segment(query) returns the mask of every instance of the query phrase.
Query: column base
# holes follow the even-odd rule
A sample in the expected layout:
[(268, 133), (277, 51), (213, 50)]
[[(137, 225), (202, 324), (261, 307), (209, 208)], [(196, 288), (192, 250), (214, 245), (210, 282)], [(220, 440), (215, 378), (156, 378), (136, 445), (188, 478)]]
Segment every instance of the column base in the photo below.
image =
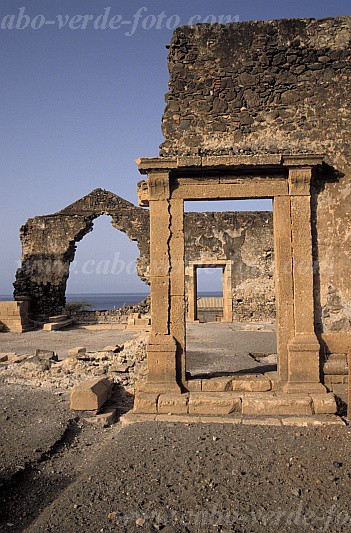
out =
[(327, 394), (327, 390), (325, 386), (321, 383), (301, 382), (288, 382), (283, 388), (283, 392), (289, 394), (308, 393), (306, 394), (314, 393), (323, 394), (323, 393)]
[(180, 388), (177, 381), (176, 358), (177, 352), (177, 345), (173, 336), (169, 335), (159, 335), (151, 334), (147, 346), (147, 379), (145, 383), (141, 383), (138, 388), (139, 391), (153, 393), (180, 392)]
[(288, 382), (286, 387), (289, 389), (301, 390), (306, 391), (309, 387), (314, 390), (323, 386), (320, 382), (320, 346), (316, 336), (313, 332), (312, 334), (301, 334), (296, 336), (288, 345)]

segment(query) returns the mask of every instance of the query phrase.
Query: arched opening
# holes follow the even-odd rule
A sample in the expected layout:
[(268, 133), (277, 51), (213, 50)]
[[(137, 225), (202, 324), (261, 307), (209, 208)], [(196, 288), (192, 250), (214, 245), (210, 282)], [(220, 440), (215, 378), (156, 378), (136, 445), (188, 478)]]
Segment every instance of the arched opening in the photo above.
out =
[(93, 228), (76, 246), (76, 251), (74, 259), (70, 266), (70, 272), (66, 288), (66, 299), (68, 303), (77, 302), (86, 302), (89, 306), (88, 310), (112, 310), (137, 304), (146, 298), (149, 293), (149, 288), (139, 277), (137, 273), (137, 261), (139, 254), (137, 243), (130, 240), (127, 235), (112, 226), (112, 216), (102, 215), (94, 220)]

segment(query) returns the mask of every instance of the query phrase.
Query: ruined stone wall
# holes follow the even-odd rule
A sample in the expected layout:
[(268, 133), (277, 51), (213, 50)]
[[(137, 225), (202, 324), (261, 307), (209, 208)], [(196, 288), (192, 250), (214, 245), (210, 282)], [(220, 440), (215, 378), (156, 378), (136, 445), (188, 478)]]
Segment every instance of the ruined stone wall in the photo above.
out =
[[(98, 189), (53, 215), (39, 216), (29, 220), (21, 229), (22, 255), (22, 266), (17, 272), (15, 286), (15, 299), (30, 298), (30, 311), (32, 317), (50, 316), (61, 313), (65, 305), (65, 294), (70, 265), (74, 258), (77, 244), (85, 235), (93, 230), (94, 219), (103, 214), (110, 215), (112, 224), (117, 229), (127, 234), (130, 239), (137, 242), (140, 254), (137, 264), (138, 274), (142, 280), (148, 283), (150, 254), (149, 245), (149, 212), (132, 204), (110, 192)], [(272, 257), (273, 242), (272, 213), (185, 213), (186, 262), (211, 257), (233, 259), (233, 288), (235, 299), (234, 309), (236, 313), (235, 318), (251, 318), (253, 308), (256, 319), (261, 314), (268, 316), (274, 314), (273, 266)], [(96, 317), (93, 312), (88, 311), (82, 320), (95, 322), (104, 321), (100, 316)]]
[(65, 302), (66, 285), (69, 274), (69, 267), (75, 256), (76, 244), (88, 233), (93, 230), (93, 221), (102, 214), (111, 215), (112, 224), (115, 228), (126, 233), (130, 239), (137, 242), (140, 253), (140, 258), (137, 265), (139, 277), (144, 280), (148, 280), (149, 254), (149, 216), (148, 212), (107, 191), (97, 189), (91, 193), (56, 214), (36, 217), (28, 220), (26, 224), (22, 226), (20, 234), (22, 246), (22, 267), (17, 271), (15, 285), (15, 298), (19, 299), (23, 296), (28, 296), (30, 300), (30, 311), (33, 316), (50, 315), (62, 312)]
[[(275, 301), (273, 249), (273, 217), (271, 212), (254, 212), (250, 213), (238, 212), (207, 212), (203, 213), (186, 213), (184, 222), (185, 240), (185, 262), (194, 261), (201, 263), (209, 259), (231, 259), (233, 263), (232, 270), (233, 316), (234, 320), (258, 320), (275, 317)], [(185, 283), (189, 284), (188, 276)]]
[(164, 143), (161, 147), (161, 155), (167, 156), (199, 154), (217, 155), (271, 153), (325, 153), (327, 165), (320, 169), (325, 179), (321, 186), (312, 186), (316, 324), (317, 330), (332, 333), (351, 331), (351, 278), (350, 274), (351, 254), (351, 177), (350, 160), (351, 108), (350, 104), (351, 76), (351, 17), (318, 20), (310, 19), (236, 23), (227, 25), (200, 25), (178, 28), (173, 35), (169, 51), (170, 89), (166, 97), (167, 105), (163, 118)]

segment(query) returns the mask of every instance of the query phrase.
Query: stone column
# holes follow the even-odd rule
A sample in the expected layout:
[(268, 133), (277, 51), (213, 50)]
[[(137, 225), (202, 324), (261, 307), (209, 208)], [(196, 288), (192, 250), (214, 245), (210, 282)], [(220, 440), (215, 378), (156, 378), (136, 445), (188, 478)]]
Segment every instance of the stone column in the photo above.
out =
[(176, 357), (177, 379), (179, 384), (184, 384), (186, 380), (185, 341), (185, 254), (184, 231), (184, 201), (181, 199), (170, 199), (170, 239), (169, 243), (170, 257), (170, 333), (176, 342)]
[(320, 381), (320, 346), (314, 328), (313, 264), (311, 224), (311, 199), (310, 195), (311, 167), (295, 167), (289, 169), (289, 192), (291, 200), (291, 225), (293, 269), (294, 317), (294, 337), (288, 345), (288, 382), (286, 386), (286, 392), (323, 392), (324, 388)]
[(227, 322), (229, 323), (233, 321), (233, 307), (232, 284), (232, 265), (228, 262), (223, 269), (223, 322)]
[(293, 288), (292, 255), (291, 228), (290, 224), (291, 216), (291, 205), (289, 196), (274, 197), (273, 211), (275, 274), (276, 309), (278, 368), (279, 381), (287, 382), (288, 378), (288, 345), (295, 335), (293, 304)]
[(171, 221), (169, 176), (168, 172), (153, 172), (149, 174), (148, 179), (150, 214), (150, 274), (151, 296), (151, 333), (147, 347), (148, 363), (147, 383), (142, 385), (142, 390), (160, 393), (178, 389), (176, 371), (176, 353), (177, 349), (176, 342), (171, 334), (170, 327), (170, 272), (171, 268), (170, 256)]

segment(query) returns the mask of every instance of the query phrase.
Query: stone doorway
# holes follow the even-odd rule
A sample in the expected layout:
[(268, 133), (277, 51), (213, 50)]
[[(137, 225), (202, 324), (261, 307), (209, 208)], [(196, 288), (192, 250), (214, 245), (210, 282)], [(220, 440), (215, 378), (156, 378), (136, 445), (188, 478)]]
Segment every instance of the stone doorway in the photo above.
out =
[[(207, 393), (221, 392), (218, 413), (267, 414), (312, 414), (316, 412), (329, 412), (325, 406), (326, 390), (320, 379), (320, 347), (314, 328), (313, 271), (310, 186), (314, 167), (323, 165), (323, 157), (314, 155), (292, 156), (269, 155), (265, 156), (227, 156), (142, 159), (138, 161), (140, 171), (148, 175), (148, 180), (139, 185), (140, 202), (150, 206), (150, 263), (152, 310), (152, 331), (148, 345), (148, 379), (136, 395), (136, 412), (162, 412), (162, 405), (176, 405), (166, 412), (208, 413), (218, 400)], [(186, 372), (184, 243), (184, 201), (210, 199), (246, 199), (251, 198), (273, 198), (277, 321), (278, 372), (256, 388), (254, 384), (236, 383), (232, 380), (213, 384), (205, 391), (201, 383), (188, 383)], [(262, 399), (258, 396), (252, 397), (252, 392), (265, 393)]]
[(190, 261), (186, 269), (185, 273), (187, 280), (187, 322), (193, 322), (198, 320), (198, 269), (212, 268), (220, 269), (222, 272), (222, 300), (221, 304), (222, 308), (222, 322), (232, 322), (233, 317), (232, 280), (231, 282), (232, 264), (231, 260), (205, 259), (200, 262)]

